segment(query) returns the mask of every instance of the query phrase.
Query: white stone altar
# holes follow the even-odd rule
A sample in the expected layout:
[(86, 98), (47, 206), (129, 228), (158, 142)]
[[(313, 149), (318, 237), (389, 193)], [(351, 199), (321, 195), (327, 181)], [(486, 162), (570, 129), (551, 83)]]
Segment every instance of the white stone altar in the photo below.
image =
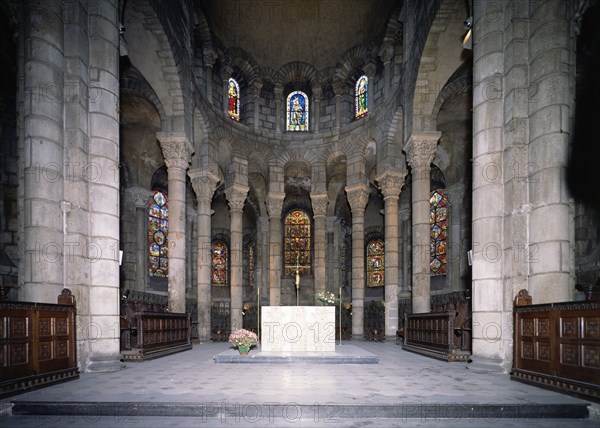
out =
[(261, 313), (261, 350), (268, 352), (335, 352), (335, 307), (331, 306), (263, 306)]

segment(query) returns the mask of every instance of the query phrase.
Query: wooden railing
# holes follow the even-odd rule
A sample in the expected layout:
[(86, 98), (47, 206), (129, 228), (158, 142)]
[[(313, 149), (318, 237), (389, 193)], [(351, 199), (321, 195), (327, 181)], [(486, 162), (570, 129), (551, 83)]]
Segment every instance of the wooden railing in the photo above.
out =
[(134, 317), (136, 323), (132, 330), (132, 347), (131, 351), (127, 351), (123, 352), (123, 357), (125, 361), (141, 361), (151, 359), (178, 352), (187, 350), (192, 348), (191, 337), (191, 321), (189, 313), (149, 312), (135, 312)]
[(402, 348), (409, 351), (418, 353), (427, 356), (451, 362), (460, 361), (468, 361), (470, 353), (462, 351), (455, 344), (455, 322), (456, 311), (449, 312), (424, 313), (416, 314), (406, 314), (404, 325), (404, 342)]
[[(569, 302), (560, 303), (514, 306), (514, 354), (511, 378), (538, 386), (555, 390), (595, 401), (600, 403), (600, 302)], [(516, 300), (522, 300), (526, 290), (522, 290)]]
[(12, 395), (51, 384), (80, 377), (77, 365), (75, 318), (76, 312), (74, 299), (69, 289), (64, 289), (58, 300), (59, 304), (52, 304), (8, 301), (0, 302), (0, 397)]

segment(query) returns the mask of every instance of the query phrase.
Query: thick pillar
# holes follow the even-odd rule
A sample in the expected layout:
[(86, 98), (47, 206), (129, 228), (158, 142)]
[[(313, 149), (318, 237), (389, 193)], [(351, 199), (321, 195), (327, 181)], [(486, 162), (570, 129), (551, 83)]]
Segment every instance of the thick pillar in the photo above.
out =
[(186, 240), (185, 236), (186, 204), (186, 172), (189, 166), (193, 149), (184, 133), (157, 133), (167, 168), (168, 176), (169, 231), (168, 236), (169, 260), (168, 275), (169, 311), (177, 313), (184, 313), (185, 309), (186, 253), (185, 246)]
[(399, 258), (398, 247), (399, 243), (398, 216), (398, 202), (401, 189), (404, 183), (406, 172), (397, 170), (389, 170), (382, 173), (377, 179), (377, 181), (384, 197), (385, 245), (385, 335), (394, 339), (398, 328), (398, 308)]
[(363, 181), (346, 187), (347, 198), (352, 211), (352, 336), (362, 340), (364, 331), (364, 299), (365, 277), (365, 267), (364, 216), (369, 194), (369, 188)]
[(502, 99), (502, 76), (504, 72), (504, 55), (503, 48), (505, 32), (504, 19), (490, 19), (489, 10), (495, 9), (499, 18), (509, 11), (501, 8), (504, 4), (489, 0), (474, 2), (473, 52), (473, 172), (472, 195), (472, 245), (473, 257), (472, 272), (473, 354), (478, 357), (505, 358), (511, 352), (502, 346), (502, 342), (496, 335), (502, 331), (503, 320), (512, 308), (512, 303), (508, 307), (506, 302), (513, 298), (504, 296), (502, 256), (504, 215), (504, 190), (502, 174), (503, 168), (504, 109)]
[(571, 3), (560, 0), (531, 1), (530, 16), (526, 21), (530, 27), (529, 54), (529, 88), (539, 88), (525, 106), (529, 113), (528, 131), (522, 133), (530, 138), (527, 149), (528, 165), (513, 165), (521, 170), (517, 174), (526, 180), (529, 193), (529, 242), (525, 252), (529, 271), (529, 293), (533, 296), (534, 304), (569, 301), (573, 300), (575, 290), (574, 233), (573, 201), (565, 185), (572, 125), (574, 91), (566, 63), (574, 63), (575, 53), (571, 45), (572, 19), (570, 15)]
[(267, 205), (269, 217), (269, 258), (270, 262), (269, 273), (269, 293), (271, 306), (280, 306), (281, 297), (282, 254), (282, 243), (281, 216), (285, 194), (282, 192), (274, 192), (270, 191), (267, 198)]
[(62, 263), (64, 238), (63, 223), (64, 194), (63, 167), (64, 162), (63, 103), (64, 38), (62, 2), (54, 1), (42, 6), (36, 1), (27, 1), (23, 7), (24, 33), (24, 57), (23, 78), (24, 102), (22, 116), (24, 120), (24, 150), (22, 154), (24, 173), (24, 247), (25, 255), (24, 272), (20, 272), (23, 282), (19, 297), (21, 300), (54, 303), (63, 288), (64, 276)]
[(409, 139), (404, 149), (407, 154), (407, 160), (411, 167), (412, 183), (412, 240), (413, 244), (412, 261), (412, 295), (413, 313), (425, 313), (430, 312), (430, 204), (430, 166), (435, 154), (441, 133), (437, 132), (414, 132)]
[(89, 103), (89, 164), (96, 166), (101, 173), (90, 179), (89, 189), (90, 199), (90, 259), (95, 253), (94, 261), (91, 265), (91, 275), (89, 301), (90, 319), (90, 329), (97, 329), (97, 336), (89, 342), (90, 353), (88, 371), (113, 371), (121, 368), (119, 342), (119, 242), (120, 238), (119, 221), (119, 115), (118, 111), (119, 85), (119, 56), (118, 4), (117, 0), (100, 0), (88, 11), (96, 16), (89, 16), (89, 51), (95, 54), (90, 56), (89, 77), (89, 93), (96, 95)]
[[(314, 241), (314, 277), (315, 293), (326, 290), (327, 283), (326, 272), (327, 255), (326, 226), (326, 219), (328, 199), (327, 194), (311, 194), (311, 198), (314, 218)], [(338, 290), (333, 290), (336, 294)]]
[(213, 195), (219, 181), (217, 176), (201, 169), (193, 169), (188, 172), (197, 200), (197, 299), (198, 321), (198, 335), (200, 342), (206, 342), (210, 340), (211, 313), (211, 269), (212, 265), (211, 242), (211, 204)]
[(243, 209), (249, 188), (244, 184), (234, 183), (225, 190), (225, 194), (230, 208), (230, 281), (231, 303), (231, 327), (232, 331), (242, 328), (243, 322), (242, 318), (243, 296), (243, 270), (242, 263), (243, 253), (242, 249), (243, 245), (243, 227), (242, 220)]

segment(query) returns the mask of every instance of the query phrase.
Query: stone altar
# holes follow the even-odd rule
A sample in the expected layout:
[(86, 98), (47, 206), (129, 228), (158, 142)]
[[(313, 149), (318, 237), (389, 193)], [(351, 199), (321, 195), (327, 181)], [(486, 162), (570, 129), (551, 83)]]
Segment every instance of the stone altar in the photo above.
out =
[(263, 306), (261, 313), (261, 350), (268, 352), (335, 352), (335, 307), (331, 306)]

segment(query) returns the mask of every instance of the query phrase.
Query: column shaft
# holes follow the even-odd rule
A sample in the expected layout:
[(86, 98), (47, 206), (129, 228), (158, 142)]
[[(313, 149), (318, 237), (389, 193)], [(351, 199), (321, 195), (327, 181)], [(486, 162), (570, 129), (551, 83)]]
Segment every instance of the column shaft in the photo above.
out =
[(118, 6), (116, 0), (99, 0), (89, 12), (97, 15), (89, 17), (89, 51), (96, 53), (90, 56), (89, 78), (90, 92), (97, 95), (89, 104), (89, 130), (90, 134), (89, 155), (89, 163), (97, 166), (102, 173), (96, 180), (90, 180), (89, 194), (94, 196), (90, 198), (90, 246), (94, 245), (97, 255), (91, 265), (91, 284), (89, 297), (90, 307), (90, 325), (98, 326), (98, 336), (89, 342), (90, 356), (87, 371), (111, 371), (120, 369), (119, 355), (119, 243), (120, 239), (119, 218), (119, 121), (118, 108), (119, 84), (118, 57), (119, 53)]
[(243, 324), (242, 314), (243, 298), (243, 270), (242, 266), (243, 250), (243, 219), (242, 212), (247, 193), (250, 188), (238, 184), (234, 184), (226, 190), (226, 195), (230, 208), (230, 282), (231, 304), (231, 327), (232, 331), (242, 328)]
[(425, 313), (430, 311), (430, 201), (430, 166), (433, 159), (440, 136), (439, 131), (429, 133), (413, 133), (405, 148), (408, 155), (408, 161), (412, 169), (412, 240), (413, 244), (412, 263), (412, 295), (413, 313)]
[(160, 142), (167, 168), (168, 178), (169, 226), (168, 238), (169, 256), (168, 278), (169, 310), (176, 313), (185, 313), (186, 251), (185, 247), (186, 239), (186, 172), (189, 166), (192, 150), (191, 145), (183, 133), (158, 133), (157, 137)]
[[(64, 141), (63, 126), (63, 95), (64, 43), (62, 2), (57, 1), (41, 7), (38, 1), (28, 1), (24, 6), (24, 37), (25, 42), (23, 76), (25, 102), (23, 106), (24, 130), (24, 150), (22, 154), (24, 171), (24, 208), (23, 212), (25, 261), (24, 272), (20, 272), (23, 282), (20, 300), (55, 303), (64, 285), (63, 268), (56, 261), (64, 260), (63, 253), (64, 238), (63, 231), (63, 215), (61, 203), (64, 199), (63, 158)], [(43, 32), (36, 29), (43, 28)]]

